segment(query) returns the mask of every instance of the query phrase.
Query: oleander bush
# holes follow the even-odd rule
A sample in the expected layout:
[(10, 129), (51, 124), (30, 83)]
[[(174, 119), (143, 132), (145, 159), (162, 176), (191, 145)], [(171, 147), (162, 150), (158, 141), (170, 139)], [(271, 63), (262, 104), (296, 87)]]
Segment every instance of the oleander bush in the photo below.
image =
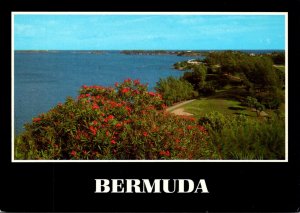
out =
[(82, 86), (76, 99), (70, 97), (62, 104), (60, 103), (49, 111), (34, 118), (31, 123), (25, 124), (25, 131), (15, 139), (15, 155), (16, 159), (34, 159), (55, 160), (72, 159), (76, 160), (93, 159), (107, 160), (164, 159), (212, 159), (219, 158), (214, 145), (210, 141), (208, 133), (205, 127), (199, 124), (194, 118), (178, 116), (167, 113), (164, 109), (165, 105), (161, 95), (154, 92), (148, 92), (147, 86), (136, 80), (128, 79), (121, 83), (116, 83), (114, 87), (110, 88), (98, 86)]

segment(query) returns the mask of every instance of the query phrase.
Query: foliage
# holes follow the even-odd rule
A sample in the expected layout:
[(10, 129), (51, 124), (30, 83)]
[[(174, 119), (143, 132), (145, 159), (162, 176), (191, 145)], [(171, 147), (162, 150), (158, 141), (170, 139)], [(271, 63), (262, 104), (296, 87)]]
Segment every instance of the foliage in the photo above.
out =
[(216, 151), (213, 145), (209, 143), (208, 136), (206, 129), (197, 123), (195, 119), (187, 117), (181, 117), (166, 113), (163, 109), (164, 105), (160, 94), (147, 91), (147, 86), (142, 84), (137, 80), (126, 79), (122, 84), (116, 83), (114, 88), (107, 88), (99, 86), (83, 86), (77, 99), (68, 98), (64, 104), (59, 104), (49, 111), (34, 118), (32, 122), (25, 125), (26, 131), (16, 138), (16, 156), (20, 159), (52, 159), (56, 160), (61, 159), (126, 159), (212, 159), (217, 158)]
[(191, 84), (192, 84), (195, 90), (198, 90), (202, 88), (205, 84), (207, 69), (205, 65), (203, 64), (199, 64), (193, 68), (191, 72), (185, 72), (182, 78), (182, 79), (187, 81)]
[(258, 117), (259, 115), (260, 117), (260, 113), (265, 109), (265, 106), (259, 102), (256, 98), (249, 96), (246, 99), (246, 104), (250, 107), (255, 109)]
[(283, 91), (279, 89), (276, 89), (272, 91), (263, 92), (256, 95), (257, 99), (265, 106), (269, 109), (277, 109), (281, 106), (279, 105), (284, 102), (284, 91)]
[(272, 60), (274, 64), (280, 64), (284, 65), (285, 63), (285, 53), (283, 52), (273, 52), (270, 56), (270, 57)]
[(213, 81), (208, 81), (210, 82), (205, 83), (203, 87), (202, 85), (200, 89), (199, 88), (199, 93), (203, 94), (205, 96), (210, 96), (215, 94), (216, 90), (216, 88)]
[(235, 159), (239, 160), (242, 159), (246, 160), (261, 159), (261, 160), (268, 159), (272, 159), (277, 160), (284, 159), (285, 153), (285, 126), (284, 119), (275, 118), (275, 117), (268, 120), (255, 120), (247, 118), (243, 115), (233, 116), (224, 116), (219, 113), (213, 112), (200, 119), (199, 123), (207, 128), (212, 142), (217, 148), (222, 159)]
[(170, 105), (176, 102), (178, 102), (190, 99), (195, 97), (199, 94), (193, 90), (193, 86), (188, 82), (182, 79), (178, 79), (174, 77), (167, 77), (169, 78), (159, 80), (156, 85), (155, 90), (162, 95), (163, 99), (167, 105)]
[(186, 61), (180, 61), (182, 62), (177, 62), (173, 65), (175, 69), (182, 70), (189, 70), (193, 68), (194, 66), (194, 65), (189, 63)]
[[(235, 83), (240, 86), (244, 85), (246, 89), (250, 92), (252, 96), (256, 98), (262, 104), (266, 107), (270, 109), (277, 109), (284, 100), (282, 93), (285, 86), (285, 75), (284, 68), (282, 71), (280, 66), (273, 66), (273, 59), (278, 57), (284, 60), (284, 54), (278, 53), (274, 53), (267, 55), (252, 55), (244, 53), (231, 51), (225, 51), (223, 52), (214, 52), (209, 54), (206, 60), (206, 62), (210, 67), (214, 66), (219, 65), (221, 70), (220, 76), (225, 75), (233, 79), (240, 80), (235, 82), (231, 81), (227, 82), (231, 85)], [(220, 89), (219, 87), (214, 87)]]

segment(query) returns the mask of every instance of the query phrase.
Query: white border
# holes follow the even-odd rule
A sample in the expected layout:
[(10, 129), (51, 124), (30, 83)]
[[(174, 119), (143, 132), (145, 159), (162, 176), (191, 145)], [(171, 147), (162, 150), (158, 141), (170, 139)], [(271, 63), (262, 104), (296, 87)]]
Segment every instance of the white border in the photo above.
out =
[[(132, 162), (136, 163), (143, 162), (151, 163), (156, 162), (164, 163), (177, 162), (203, 162), (207, 163), (216, 162), (233, 162), (237, 163), (250, 162), (274, 162), (288, 162), (288, 12), (11, 12), (11, 70), (12, 70), (11, 74), (12, 84), (11, 89), (12, 93), (11, 100), (11, 106), (12, 114), (11, 116), (12, 128), (11, 132), (12, 136), (11, 146), (12, 152), (11, 159), (13, 163), (76, 163), (80, 162), (91, 163), (125, 163)], [(245, 15), (269, 15), (267, 16), (276, 15), (285, 15), (285, 159), (283, 160), (15, 160), (14, 157), (14, 15), (24, 15), (26, 14), (43, 15)]]

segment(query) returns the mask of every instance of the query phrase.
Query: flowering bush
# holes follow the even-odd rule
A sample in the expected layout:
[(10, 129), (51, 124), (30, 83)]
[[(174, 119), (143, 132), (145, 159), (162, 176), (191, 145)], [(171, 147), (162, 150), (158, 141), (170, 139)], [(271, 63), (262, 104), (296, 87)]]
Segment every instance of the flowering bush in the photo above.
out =
[(79, 92), (79, 96), (75, 99), (68, 97), (64, 104), (59, 104), (48, 112), (40, 115), (30, 123), (25, 125), (26, 131), (16, 139), (16, 151), (18, 158), (25, 159), (209, 159), (216, 158), (214, 147), (209, 141), (206, 129), (202, 126), (197, 124), (194, 118), (175, 116), (164, 111), (164, 106), (162, 98), (160, 94), (152, 92), (148, 92), (147, 86), (142, 84), (137, 80), (126, 79), (123, 83), (116, 83), (114, 88), (107, 88), (99, 86), (82, 86)]

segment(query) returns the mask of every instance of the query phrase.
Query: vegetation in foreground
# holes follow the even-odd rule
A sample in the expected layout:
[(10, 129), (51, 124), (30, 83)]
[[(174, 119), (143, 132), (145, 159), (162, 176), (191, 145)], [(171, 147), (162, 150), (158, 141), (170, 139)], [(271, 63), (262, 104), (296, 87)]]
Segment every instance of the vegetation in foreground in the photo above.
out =
[[(15, 159), (110, 159), (174, 159), (275, 159), (285, 159), (285, 120), (281, 112), (284, 105), (284, 86), (285, 78), (282, 64), (274, 66), (273, 62), (284, 62), (282, 55), (260, 56), (252, 56), (237, 52), (224, 52), (222, 53), (210, 53), (204, 61), (197, 61), (190, 66), (180, 79), (170, 77), (159, 81), (155, 89), (158, 93), (148, 92), (147, 86), (142, 84), (137, 80), (133, 81), (129, 79), (120, 84), (116, 83), (115, 88), (106, 88), (99, 86), (83, 86), (77, 99), (68, 98), (64, 104), (59, 104), (48, 112), (33, 119), (33, 122), (25, 125), (26, 131), (15, 139)], [(201, 101), (191, 102), (185, 109), (192, 112), (196, 117), (176, 116), (165, 112), (166, 105), (201, 96)], [(268, 117), (260, 117), (262, 111), (268, 111)]]
[(223, 159), (230, 159), (249, 160), (258, 159), (262, 160), (269, 159), (275, 159), (279, 160), (285, 158), (285, 125), (284, 118), (274, 117), (267, 120), (261, 119), (260, 120), (252, 119), (243, 115), (228, 116), (216, 111), (207, 114), (203, 117), (199, 119), (199, 124), (204, 125), (208, 130), (210, 136), (210, 140), (217, 148), (219, 156)]
[(181, 117), (166, 113), (163, 109), (165, 106), (159, 93), (148, 92), (146, 85), (142, 85), (138, 80), (133, 81), (129, 79), (120, 84), (116, 84), (114, 88), (106, 88), (98, 86), (83, 86), (77, 99), (68, 98), (64, 104), (60, 104), (48, 112), (33, 119), (33, 122), (25, 125), (26, 131), (16, 139), (15, 154), (17, 159), (108, 159), (120, 159), (124, 160), (133, 159), (218, 159), (217, 151), (209, 139), (208, 133), (204, 126), (198, 124), (197, 119), (186, 117)]

